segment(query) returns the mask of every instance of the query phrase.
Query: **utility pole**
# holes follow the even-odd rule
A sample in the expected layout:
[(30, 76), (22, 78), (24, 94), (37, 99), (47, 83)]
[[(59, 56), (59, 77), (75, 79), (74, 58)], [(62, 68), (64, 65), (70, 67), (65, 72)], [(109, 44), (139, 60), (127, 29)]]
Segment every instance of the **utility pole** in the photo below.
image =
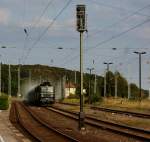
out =
[(97, 92), (97, 76), (95, 72), (95, 76), (94, 87), (94, 94), (98, 93)]
[(77, 82), (76, 77), (76, 71), (73, 72), (75, 73), (74, 76), (75, 76), (74, 80), (75, 86)]
[(40, 78), (39, 81), (41, 85), (42, 82), (42, 78), (40, 74)]
[(20, 63), (20, 59), (19, 59), (18, 72), (18, 97), (21, 97), (20, 84), (20, 66), (21, 68)]
[(150, 100), (150, 87), (149, 90), (149, 95), (148, 99)]
[(104, 97), (106, 97), (106, 75), (107, 71), (105, 69), (104, 74)]
[(115, 75), (115, 99), (116, 99), (118, 95), (117, 96), (118, 91), (117, 93), (118, 89), (118, 75), (116, 70)]
[(130, 80), (130, 74), (129, 76), (130, 72), (130, 66), (128, 64), (128, 99), (132, 98), (131, 97), (131, 92), (129, 78)]
[(1, 81), (2, 83), (1, 79), (2, 75), (1, 77), (1, 69), (2, 63), (0, 61), (0, 97), (2, 95), (1, 91), (2, 93), (2, 88), (1, 90), (2, 86), (1, 88), (2, 84)]
[(91, 104), (91, 74), (93, 69), (94, 71), (94, 68), (88, 68), (86, 69), (90, 71), (89, 84), (89, 104)]
[(31, 86), (31, 70), (29, 70), (29, 89)]
[(146, 52), (139, 52), (135, 51), (134, 53), (139, 55), (139, 102), (141, 102), (142, 96), (142, 95), (141, 92), (142, 94), (141, 89), (141, 56), (142, 54), (146, 54)]
[(77, 18), (77, 31), (80, 32), (80, 105), (79, 120), (79, 128), (80, 130), (85, 129), (84, 124), (84, 120), (85, 116), (83, 110), (83, 34), (86, 30), (87, 32), (86, 21), (87, 21), (86, 18), (86, 9), (85, 5), (77, 5), (76, 8), (77, 16), (76, 14)]
[(110, 83), (109, 74), (109, 65), (114, 64), (111, 62), (105, 62), (103, 63), (107, 65), (107, 71), (106, 75), (108, 72), (108, 77), (107, 78), (109, 79), (106, 79), (106, 92), (108, 96), (110, 92), (110, 85), (109, 81)]
[[(1, 75), (2, 73), (1, 68), (2, 70), (2, 62), (0, 62), (0, 96), (3, 94), (1, 93), (2, 91), (1, 87), (2, 89), (2, 75)], [(3, 55), (0, 55), (0, 59), (1, 57)]]
[(92, 103), (91, 98), (91, 93), (92, 95), (91, 90), (91, 74), (93, 69), (94, 71), (94, 68), (88, 68), (86, 69), (90, 71), (89, 84), (89, 104), (91, 104)]
[(11, 98), (11, 65), (9, 63), (9, 69), (8, 82), (9, 83), (8, 88), (8, 93)]
[(128, 80), (128, 99), (132, 98), (131, 97), (131, 93), (130, 82)]

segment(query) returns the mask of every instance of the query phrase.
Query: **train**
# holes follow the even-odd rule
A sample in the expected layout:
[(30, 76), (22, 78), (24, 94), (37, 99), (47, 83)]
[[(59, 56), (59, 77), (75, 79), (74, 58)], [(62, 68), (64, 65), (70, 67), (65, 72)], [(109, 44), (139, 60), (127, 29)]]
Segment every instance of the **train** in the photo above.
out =
[(54, 86), (52, 86), (50, 82), (45, 82), (41, 83), (40, 85), (38, 85), (29, 91), (27, 94), (26, 102), (31, 105), (37, 105), (35, 106), (46, 105), (55, 103), (55, 90)]

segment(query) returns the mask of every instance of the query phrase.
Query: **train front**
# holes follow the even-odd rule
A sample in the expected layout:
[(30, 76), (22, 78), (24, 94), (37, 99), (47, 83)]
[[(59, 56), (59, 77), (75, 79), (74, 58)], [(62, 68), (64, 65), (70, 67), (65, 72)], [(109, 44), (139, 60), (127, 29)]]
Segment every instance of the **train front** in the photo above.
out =
[(41, 84), (40, 87), (40, 97), (41, 95), (40, 100), (41, 104), (51, 104), (55, 102), (55, 94), (54, 87), (49, 83), (51, 82), (45, 82)]

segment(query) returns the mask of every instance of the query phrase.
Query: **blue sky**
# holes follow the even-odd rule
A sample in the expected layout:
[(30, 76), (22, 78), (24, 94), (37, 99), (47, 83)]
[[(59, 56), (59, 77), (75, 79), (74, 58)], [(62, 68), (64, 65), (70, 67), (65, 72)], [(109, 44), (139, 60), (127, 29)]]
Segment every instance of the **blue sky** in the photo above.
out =
[[(133, 51), (145, 51), (148, 53), (142, 56), (142, 86), (148, 90), (150, 83), (149, 79), (150, 75), (150, 35), (150, 0), (73, 0), (52, 25), (54, 19), (66, 4), (70, 0), (0, 0), (0, 46), (7, 46), (8, 48), (4, 49), (0, 49), (1, 58), (2, 62), (14, 64), (18, 64), (19, 57), (21, 59), (21, 63), (30, 64), (41, 64), (69, 68), (67, 69), (79, 70), (79, 34), (76, 30), (76, 4), (85, 4), (87, 8), (88, 32), (84, 34), (84, 71), (87, 72), (86, 67), (95, 67), (95, 72), (100, 75), (103, 75), (106, 67), (103, 62), (108, 62), (110, 61), (114, 63), (110, 68), (113, 72), (117, 69), (131, 82), (134, 82), (138, 84), (138, 56), (133, 53)], [(28, 32), (28, 37), (24, 32), (24, 28), (26, 28)], [(42, 33), (51, 23), (51, 25), (46, 32)], [(56, 49), (63, 46), (63, 50)], [(46, 11), (43, 14), (43, 10), (47, 7)], [(117, 50), (112, 50), (112, 48), (117, 48)], [(95, 60), (95, 64), (93, 66), (93, 60)], [(40, 15), (44, 15), (41, 18)]]

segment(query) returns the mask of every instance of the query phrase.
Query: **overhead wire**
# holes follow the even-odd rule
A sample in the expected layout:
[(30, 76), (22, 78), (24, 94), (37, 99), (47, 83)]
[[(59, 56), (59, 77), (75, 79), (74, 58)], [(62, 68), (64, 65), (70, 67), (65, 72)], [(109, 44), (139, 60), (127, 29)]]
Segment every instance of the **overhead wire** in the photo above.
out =
[[(55, 22), (57, 19), (69, 5), (72, 1), (73, 0), (68, 0), (66, 4), (65, 5), (54, 18), (50, 24), (48, 26), (41, 34), (40, 36), (39, 34), (39, 37), (37, 39), (28, 50), (26, 55), (24, 59), (25, 60), (27, 60), (27, 58), (29, 55), (31, 51), (35, 46), (41, 39), (48, 30), (48, 29), (52, 27), (52, 26)], [(24, 62), (25, 62), (25, 61), (24, 60)]]
[[(39, 17), (35, 22), (34, 24), (33, 22), (33, 25), (31, 27), (35, 28), (39, 23), (41, 20), (41, 19), (44, 15), (47, 10), (52, 4), (52, 2), (55, 0), (50, 0), (46, 6), (41, 13)], [(32, 30), (33, 30), (33, 29), (32, 28)]]
[[(98, 33), (99, 31), (99, 33), (106, 29), (114, 26), (127, 19), (133, 16), (143, 10), (149, 7), (150, 7), (150, 3), (149, 5), (147, 5), (135, 11), (129, 15), (123, 18), (117, 22), (114, 23), (108, 26), (97, 32)], [(116, 36), (112, 36), (112, 37), (104, 41), (103, 40), (103, 44), (107, 42), (116, 38), (117, 37)], [(117, 36), (118, 37), (130, 31), (125, 31), (127, 32), (119, 33), (121, 34)], [(92, 34), (93, 35), (89, 34), (91, 35), (88, 34), (88, 35), (85, 39), (88, 37), (88, 38), (94, 35)], [(79, 56), (79, 55), (76, 56), (71, 59), (72, 60), (73, 60)], [(133, 30), (132, 28), (131, 30)]]
[(139, 27), (145, 24), (146, 23), (150, 22), (150, 19), (146, 19), (148, 20), (145, 20), (142, 22), (124, 31), (118, 34), (116, 34), (116, 35), (109, 38), (97, 44), (91, 48), (86, 49), (86, 51), (99, 47), (99, 46), (111, 41), (122, 36), (123, 35)]
[[(26, 30), (25, 25), (26, 11), (26, 3), (27, 5), (26, 0), (23, 0), (23, 10), (22, 21), (23, 29), (24, 31), (22, 32), (25, 32), (25, 28)], [(27, 35), (25, 35), (24, 40), (22, 52), (22, 53), (20, 58), (22, 63), (23, 60), (23, 56), (24, 52), (27, 42)]]
[[(38, 21), (34, 21), (36, 22), (32, 25), (30, 26), (33, 27), (31, 30), (34, 30), (35, 26), (37, 26), (40, 21), (41, 21), (41, 19), (47, 10), (50, 5), (52, 4), (53, 0), (50, 0), (46, 6), (37, 20)], [(25, 28), (25, 24), (24, 27), (23, 25), (24, 31), (26, 35), (25, 37), (23, 50), (22, 54), (21, 59), (24, 60), (24, 55), (25, 49), (27, 46), (27, 41), (28, 43), (29, 39), (31, 36), (28, 32), (29, 31)], [(26, 4), (25, 0), (24, 1), (24, 14), (23, 19), (25, 17), (26, 13)], [(31, 34), (31, 31), (30, 32)]]
[[(149, 5), (147, 5), (135, 11), (129, 15), (126, 16), (114, 23), (103, 28), (104, 29), (99, 30), (94, 33), (89, 35), (89, 37), (95, 36), (95, 35), (100, 33), (104, 31), (104, 30), (112, 27), (118, 24), (119, 24), (124, 21), (130, 18), (135, 15), (139, 12), (149, 7), (150, 7), (150, 3)], [(150, 16), (146, 16), (149, 18)]]
[[(94, 0), (86, 0), (88, 1), (96, 4), (102, 6), (111, 8), (116, 10), (130, 12), (128, 13), (133, 13), (133, 11), (128, 9), (116, 6), (106, 3)], [(147, 15), (142, 13), (141, 14), (139, 10), (136, 14), (137, 15), (148, 17), (150, 15)]]
[[(109, 42), (113, 40), (114, 39), (118, 38), (123, 35), (141, 26), (145, 24), (146, 23), (150, 22), (150, 19), (148, 19), (144, 21), (126, 30), (120, 33), (105, 40), (99, 43), (92, 47), (85, 49), (84, 52), (85, 53), (90, 50), (92, 50), (99, 47), (100, 46)], [(68, 59), (65, 63), (62, 64), (66, 64), (68, 61), (69, 59), (69, 62), (70, 62), (79, 56), (79, 54), (73, 57), (74, 58)]]

